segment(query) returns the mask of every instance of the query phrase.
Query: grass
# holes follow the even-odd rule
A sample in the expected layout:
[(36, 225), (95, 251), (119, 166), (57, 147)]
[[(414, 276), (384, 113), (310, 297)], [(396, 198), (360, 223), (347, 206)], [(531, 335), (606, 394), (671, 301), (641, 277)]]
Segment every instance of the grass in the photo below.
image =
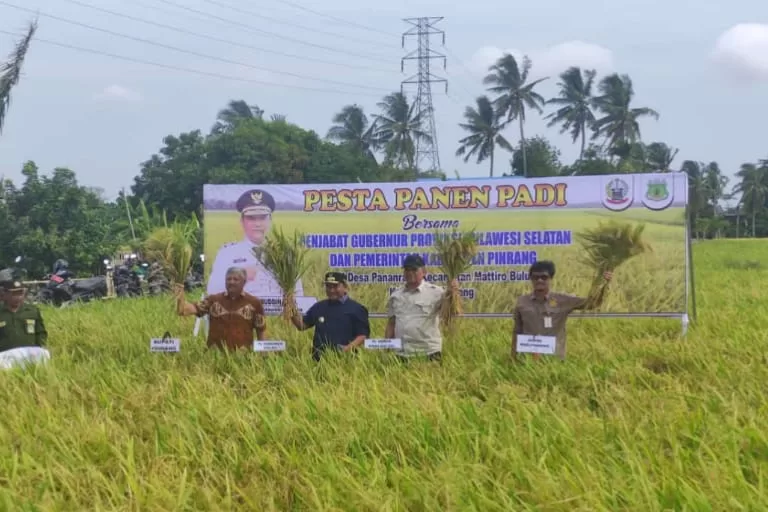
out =
[[(622, 287), (612, 287), (602, 307), (604, 312), (679, 312), (685, 309), (685, 242), (681, 208), (671, 208), (658, 212), (637, 208), (606, 216), (599, 210), (525, 211), (504, 212), (490, 211), (431, 213), (419, 214), (418, 218), (434, 220), (459, 219), (459, 230), (503, 231), (573, 230), (573, 244), (569, 246), (541, 246), (479, 247), (480, 252), (535, 250), (539, 259), (551, 259), (559, 263), (561, 287), (584, 297), (589, 291), (594, 277), (593, 270), (580, 262), (581, 249), (576, 242), (575, 232), (594, 227), (608, 218), (631, 222), (642, 222), (646, 224), (645, 236), (654, 251), (633, 259), (618, 269), (616, 276)], [(316, 214), (312, 217), (300, 212), (275, 212), (273, 226), (291, 231), (297, 229), (308, 234), (402, 233), (402, 213), (380, 213), (365, 215), (345, 214)], [(464, 302), (465, 313), (509, 312), (511, 296), (524, 293), (528, 286), (525, 278), (519, 282), (494, 283), (463, 282), (462, 287), (475, 289), (475, 298)], [(207, 212), (205, 221), (206, 263), (208, 273), (219, 247), (228, 242), (241, 240), (243, 236), (237, 213)], [(379, 252), (383, 249), (312, 250), (309, 270), (303, 281), (306, 296), (323, 296), (322, 275), (329, 270), (328, 254), (332, 253)], [(357, 283), (355, 287), (356, 293), (369, 307), (372, 312), (381, 313), (385, 311), (389, 287), (398, 283), (372, 284)], [(399, 268), (335, 268), (341, 271), (400, 273)], [(525, 265), (517, 267), (496, 267), (476, 266), (473, 270), (527, 271)], [(391, 252), (431, 252), (432, 243), (425, 247), (410, 247), (387, 250)], [(428, 270), (439, 274), (439, 268), (434, 267)], [(429, 236), (433, 230), (421, 231)]]
[[(289, 330), (276, 319), (270, 319), (271, 338), (287, 340), (290, 352), (278, 357), (227, 356), (202, 351), (202, 341), (191, 337), (192, 320), (173, 317), (171, 299), (139, 299), (91, 304), (68, 310), (43, 310), (51, 335), (52, 365), (29, 372), (0, 373), (0, 511), (77, 510), (166, 511), (170, 510), (445, 511), (755, 511), (768, 509), (768, 408), (765, 401), (768, 343), (763, 320), (768, 316), (768, 275), (763, 265), (744, 267), (737, 263), (764, 260), (768, 243), (717, 242), (695, 244), (699, 321), (684, 340), (679, 339), (680, 323), (669, 320), (579, 319), (570, 322), (568, 360), (515, 366), (508, 359), (511, 321), (462, 321), (460, 340), (445, 347), (445, 365), (401, 367), (374, 353), (355, 361), (329, 360), (316, 367), (309, 359), (309, 334)], [(183, 338), (181, 354), (149, 354), (148, 339), (168, 331)], [(375, 322), (374, 333), (383, 333), (383, 323)]]

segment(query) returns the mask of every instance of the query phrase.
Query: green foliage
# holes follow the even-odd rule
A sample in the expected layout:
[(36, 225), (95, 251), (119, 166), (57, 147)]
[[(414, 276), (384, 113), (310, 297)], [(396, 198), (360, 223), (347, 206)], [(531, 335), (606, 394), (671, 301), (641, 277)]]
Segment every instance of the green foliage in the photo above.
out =
[[(536, 136), (526, 141), (525, 150), (528, 172), (527, 177), (537, 177), (556, 176), (561, 173), (562, 165), (560, 161), (560, 151), (556, 148), (546, 139), (540, 136)], [(525, 171), (524, 165), (523, 150), (522, 146), (517, 146), (514, 151), (510, 162), (511, 166), (511, 175), (516, 176), (523, 176)]]
[(56, 168), (50, 176), (41, 176), (37, 167), (33, 162), (27, 162), (22, 171), (25, 181), (19, 189), (9, 181), (4, 182), (3, 199), (0, 203), (0, 230), (1, 264), (8, 265), (16, 255), (24, 255), (24, 264), (31, 278), (38, 278), (50, 271), (50, 267), (55, 260), (61, 258), (68, 260), (74, 272), (89, 273), (99, 271), (103, 257), (111, 256), (120, 241), (116, 235), (113, 220), (119, 217), (118, 207), (106, 203), (96, 193), (78, 184), (74, 172), (65, 168)]

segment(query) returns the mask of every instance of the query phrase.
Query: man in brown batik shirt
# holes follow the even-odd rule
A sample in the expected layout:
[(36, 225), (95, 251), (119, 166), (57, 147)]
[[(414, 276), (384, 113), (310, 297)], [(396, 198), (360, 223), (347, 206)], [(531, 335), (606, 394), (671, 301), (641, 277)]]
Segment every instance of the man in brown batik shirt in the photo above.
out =
[[(551, 292), (550, 284), (555, 274), (555, 266), (553, 262), (541, 260), (532, 264), (529, 270), (529, 274), (533, 289), (532, 293), (524, 295), (518, 298), (514, 311), (514, 327), (512, 341), (512, 358), (518, 358), (517, 346), (517, 335), (555, 336), (555, 356), (564, 359), (566, 352), (566, 321), (571, 312), (575, 310), (588, 310), (598, 307), (602, 304), (606, 287), (601, 287), (597, 296), (585, 298), (563, 293)], [(611, 281), (612, 273), (606, 272), (603, 276), (606, 281)], [(532, 354), (534, 359), (538, 359), (541, 354)]]
[(200, 317), (210, 315), (209, 330), (207, 346), (233, 350), (244, 348), (251, 348), (253, 343), (253, 333), (255, 329), (258, 340), (265, 340), (266, 334), (266, 324), (263, 305), (259, 299), (243, 291), (248, 276), (244, 269), (232, 267), (226, 273), (226, 292), (211, 295), (196, 304), (190, 304), (185, 302), (183, 285), (176, 286), (177, 312), (180, 316), (194, 315)]

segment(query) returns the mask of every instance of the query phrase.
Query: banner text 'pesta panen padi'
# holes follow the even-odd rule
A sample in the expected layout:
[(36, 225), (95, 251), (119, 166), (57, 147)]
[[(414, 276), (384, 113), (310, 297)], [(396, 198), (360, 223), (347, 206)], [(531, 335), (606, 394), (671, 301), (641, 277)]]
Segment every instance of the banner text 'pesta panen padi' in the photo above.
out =
[(645, 225), (644, 238), (653, 248), (618, 268), (600, 311), (622, 313), (683, 313), (686, 306), (686, 245), (685, 208), (687, 201), (687, 177), (682, 173), (652, 174), (429, 182), (298, 185), (208, 185), (204, 186), (206, 273), (208, 277), (208, 293), (223, 291), (226, 269), (236, 265), (249, 271), (247, 291), (264, 299), (269, 311), (278, 312), (281, 291), (250, 251), (276, 228), (303, 233), (310, 252), (311, 268), (296, 288), (297, 296), (324, 297), (322, 275), (330, 269), (347, 273), (351, 295), (368, 306), (371, 313), (384, 313), (388, 295), (402, 284), (401, 260), (409, 253), (420, 253), (427, 263), (428, 279), (435, 284), (447, 286), (432, 245), (435, 232), (476, 231), (479, 249), (471, 270), (459, 277), (467, 313), (511, 313), (516, 296), (530, 291), (527, 269), (536, 260), (553, 260), (557, 267), (555, 289), (583, 296), (589, 292), (596, 271), (583, 262), (584, 251), (577, 234), (611, 220)]

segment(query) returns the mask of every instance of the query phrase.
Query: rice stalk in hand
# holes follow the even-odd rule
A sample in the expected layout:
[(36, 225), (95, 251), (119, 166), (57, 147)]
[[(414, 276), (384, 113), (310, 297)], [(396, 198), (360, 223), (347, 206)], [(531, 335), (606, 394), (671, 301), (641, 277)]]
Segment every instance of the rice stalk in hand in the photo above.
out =
[(193, 220), (184, 222), (176, 222), (168, 226), (155, 228), (149, 235), (144, 244), (144, 254), (147, 259), (158, 262), (163, 268), (169, 280), (174, 284), (179, 284), (183, 285), (189, 273), (192, 264), (193, 248), (196, 244), (199, 225), (194, 218)]
[(645, 224), (633, 224), (615, 221), (610, 221), (606, 223), (599, 223), (597, 227), (577, 233), (577, 239), (583, 249), (582, 262), (593, 270), (594, 276), (588, 297), (591, 304), (603, 295), (608, 285), (603, 276), (607, 272), (613, 272), (627, 261), (643, 253), (652, 251), (652, 247), (645, 241), (643, 236)]
[(253, 255), (263, 264), (265, 268), (273, 277), (283, 292), (283, 307), (282, 318), (287, 321), (297, 314), (298, 310), (295, 299), (295, 286), (308, 270), (309, 264), (308, 256), (309, 250), (305, 244), (305, 236), (296, 230), (291, 234), (286, 234), (280, 229), (272, 232), (267, 235), (263, 244), (253, 248)]
[[(446, 275), (448, 282), (451, 283), (471, 268), (473, 259), (476, 255), (478, 250), (477, 234), (474, 229), (466, 232), (454, 230), (450, 232), (435, 232), (433, 248), (441, 263), (440, 267), (442, 272)], [(450, 331), (454, 327), (456, 318), (463, 313), (460, 290), (449, 288), (448, 295), (442, 304), (440, 314), (443, 325)]]

